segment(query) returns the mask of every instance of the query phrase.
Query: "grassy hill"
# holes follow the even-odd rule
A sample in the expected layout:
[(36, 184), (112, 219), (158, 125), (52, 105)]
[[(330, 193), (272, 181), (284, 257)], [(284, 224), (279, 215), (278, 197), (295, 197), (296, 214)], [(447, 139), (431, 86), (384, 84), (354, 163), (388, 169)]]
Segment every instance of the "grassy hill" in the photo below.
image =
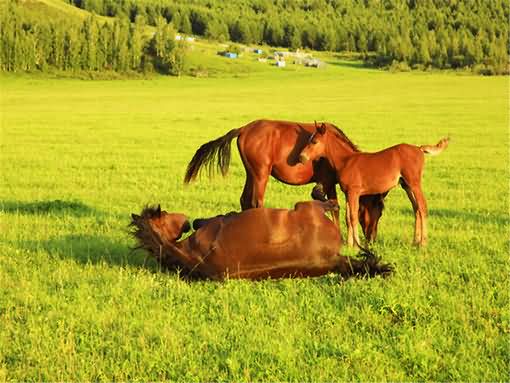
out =
[[(82, 20), (90, 16), (90, 12), (71, 5), (67, 2), (60, 0), (24, 0), (19, 3), (25, 8), (25, 10), (34, 17), (42, 18), (46, 17), (54, 20), (65, 19), (71, 19)], [(111, 21), (111, 18), (97, 15), (98, 18), (103, 21)], [(8, 0), (2, 0), (5, 2)]]

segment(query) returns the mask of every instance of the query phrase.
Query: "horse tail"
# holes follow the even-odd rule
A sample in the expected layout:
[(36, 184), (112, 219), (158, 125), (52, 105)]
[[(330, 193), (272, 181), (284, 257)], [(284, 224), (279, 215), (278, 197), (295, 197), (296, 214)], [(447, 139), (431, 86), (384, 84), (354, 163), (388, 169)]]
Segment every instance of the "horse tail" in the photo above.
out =
[(377, 275), (387, 276), (393, 272), (393, 265), (386, 263), (381, 263), (381, 259), (373, 253), (367, 249), (362, 249), (362, 251), (359, 255), (359, 258), (345, 257), (346, 261), (339, 267), (339, 272), (345, 279), (352, 276), (361, 277), (365, 276), (369, 277), (373, 277)]
[(242, 128), (237, 129), (233, 129), (223, 136), (204, 144), (197, 150), (189, 164), (188, 164), (184, 180), (185, 183), (189, 183), (197, 178), (200, 170), (204, 165), (208, 167), (209, 174), (213, 173), (214, 164), (216, 161), (218, 169), (224, 177), (227, 173), (229, 168), (231, 153), (231, 141), (240, 135)]
[(436, 145), (423, 145), (419, 147), (421, 151), (427, 154), (434, 155), (439, 155), (442, 151), (448, 147), (449, 141), (449, 137), (441, 139)]

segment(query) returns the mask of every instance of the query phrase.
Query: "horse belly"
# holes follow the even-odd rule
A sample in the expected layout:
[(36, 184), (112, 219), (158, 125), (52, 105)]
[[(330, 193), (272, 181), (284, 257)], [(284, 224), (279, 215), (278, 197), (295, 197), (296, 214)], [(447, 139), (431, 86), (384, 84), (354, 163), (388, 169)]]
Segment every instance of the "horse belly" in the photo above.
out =
[(400, 166), (396, 157), (389, 155), (379, 155), (375, 154), (360, 154), (347, 163), (345, 167), (339, 176), (341, 189), (345, 191), (350, 190), (358, 190), (362, 195), (377, 194), (381, 194), (386, 192), (398, 185), (399, 180), (401, 176), (400, 171)]
[(297, 164), (293, 166), (290, 166), (286, 164), (274, 164), (272, 168), (271, 175), (278, 180), (284, 183), (291, 185), (303, 185), (311, 182), (313, 175), (313, 167), (310, 161), (309, 163), (305, 164)]

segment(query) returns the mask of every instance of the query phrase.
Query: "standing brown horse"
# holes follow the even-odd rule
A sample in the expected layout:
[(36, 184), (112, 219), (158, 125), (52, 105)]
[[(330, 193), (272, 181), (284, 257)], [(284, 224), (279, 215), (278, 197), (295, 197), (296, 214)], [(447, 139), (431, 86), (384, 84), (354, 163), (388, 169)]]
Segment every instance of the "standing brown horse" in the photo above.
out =
[(346, 197), (346, 217), (348, 229), (348, 245), (352, 246), (359, 243), (357, 228), (359, 213), (359, 204), (360, 196), (377, 194), (384, 195), (399, 183), (406, 192), (412, 204), (415, 215), (415, 227), (414, 242), (421, 246), (426, 244), (427, 238), (426, 222), (427, 210), (426, 201), (421, 188), (421, 181), (424, 163), (424, 154), (438, 155), (448, 146), (449, 138), (442, 138), (438, 144), (418, 146), (406, 144), (399, 144), (375, 153), (350, 152), (341, 136), (320, 125), (312, 135), (300, 154), (300, 161), (304, 163), (326, 157), (331, 167), (335, 169), (339, 185)]
[[(231, 130), (223, 136), (202, 145), (195, 153), (187, 168), (184, 181), (188, 183), (194, 180), (203, 166), (207, 166), (211, 173), (216, 163), (220, 172), (225, 176), (228, 171), (231, 153), (231, 141), (237, 137), (237, 145), (246, 173), (246, 180), (240, 200), (242, 211), (251, 208), (262, 207), (267, 183), (270, 175), (282, 182), (291, 185), (302, 185), (315, 182), (322, 185), (324, 193), (315, 193), (314, 198), (322, 194), (336, 203), (337, 199), (336, 187), (337, 179), (335, 170), (331, 166), (329, 162), (320, 159), (302, 164), (299, 160), (299, 155), (316, 129), (317, 123), (300, 123), (284, 121), (264, 120), (256, 120), (240, 128)], [(366, 238), (370, 240), (375, 238), (377, 231), (377, 224), (384, 207), (381, 196), (364, 196), (360, 201), (361, 208), (360, 219)], [(358, 148), (347, 138), (339, 128), (329, 123), (324, 123), (320, 125), (326, 130), (335, 134), (343, 143), (346, 153), (359, 152)], [(339, 227), (338, 211), (334, 211), (333, 216), (334, 221)]]
[(228, 277), (252, 279), (317, 276), (332, 272), (336, 272), (343, 276), (387, 274), (391, 271), (391, 266), (379, 263), (377, 257), (370, 253), (366, 253), (365, 259), (356, 259), (339, 255), (339, 249), (341, 244), (340, 235), (335, 224), (326, 216), (325, 212), (339, 207), (331, 202), (310, 201), (296, 204), (294, 210), (261, 208), (195, 221), (193, 226), (198, 230), (184, 240), (178, 241), (184, 232), (189, 231), (191, 225), (184, 214), (162, 212), (160, 206), (145, 208), (140, 215), (132, 214), (133, 234), (139, 243), (139, 247), (147, 250), (161, 265), (171, 269), (180, 269), (185, 277), (221, 280)]

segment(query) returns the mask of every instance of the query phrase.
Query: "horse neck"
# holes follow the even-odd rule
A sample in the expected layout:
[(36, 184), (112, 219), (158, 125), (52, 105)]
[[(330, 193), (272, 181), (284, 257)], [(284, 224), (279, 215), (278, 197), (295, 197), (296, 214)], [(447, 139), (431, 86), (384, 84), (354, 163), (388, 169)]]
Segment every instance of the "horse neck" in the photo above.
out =
[(330, 132), (329, 134), (329, 138), (326, 145), (326, 157), (333, 168), (338, 170), (338, 169), (342, 168), (345, 159), (351, 155), (356, 152), (351, 146), (335, 134)]

